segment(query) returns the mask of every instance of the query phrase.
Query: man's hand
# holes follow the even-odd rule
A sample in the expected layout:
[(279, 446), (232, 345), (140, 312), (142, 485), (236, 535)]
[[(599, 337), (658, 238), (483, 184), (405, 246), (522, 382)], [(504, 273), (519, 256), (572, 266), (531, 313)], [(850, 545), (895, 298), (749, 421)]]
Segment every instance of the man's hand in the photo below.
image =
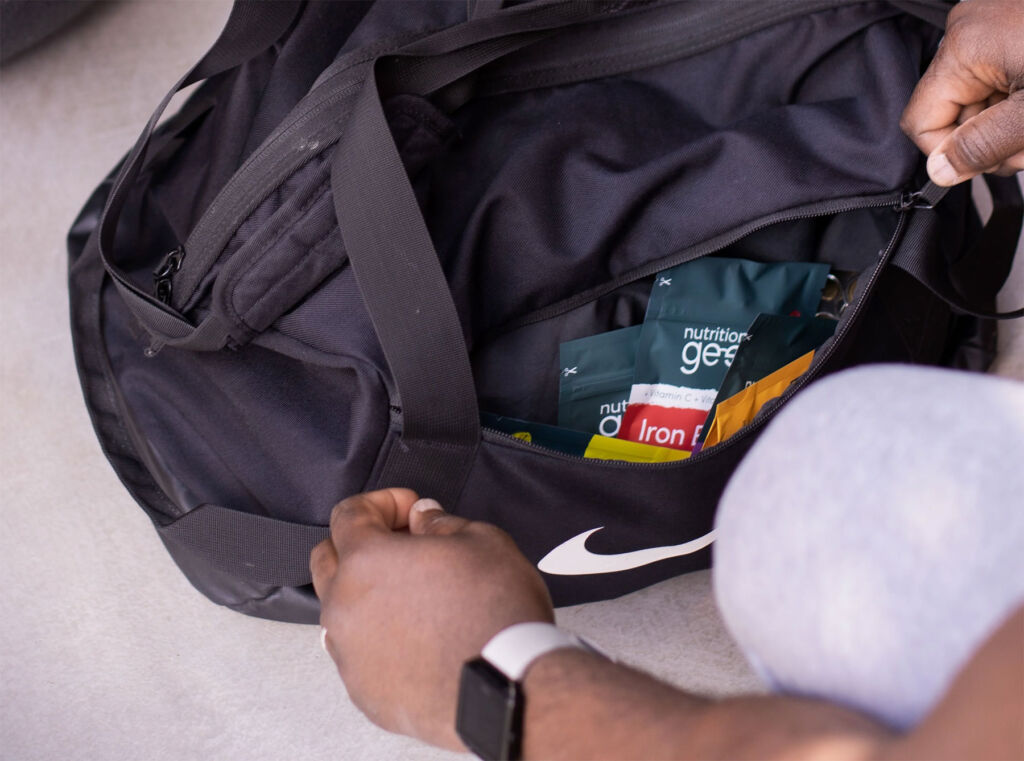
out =
[(945, 36), (935, 58), (915, 90), (901, 120), (902, 129), (928, 157), (928, 172), (932, 180), (941, 186), (951, 186), (984, 172), (1009, 175), (1024, 168), (1024, 0), (969, 0), (958, 5), (949, 14)]
[(325, 642), (354, 703), (378, 726), (452, 749), (463, 749), (454, 729), (458, 681), (463, 662), (478, 655), (490, 637), (511, 624), (529, 621), (553, 621), (553, 607), (543, 580), (506, 533), (491, 525), (446, 514), (434, 500), (417, 500), (417, 495), (408, 489), (388, 489), (350, 497), (335, 506), (331, 518), (331, 538), (314, 547), (310, 561), (314, 586), (322, 605), (321, 623), (327, 632)]

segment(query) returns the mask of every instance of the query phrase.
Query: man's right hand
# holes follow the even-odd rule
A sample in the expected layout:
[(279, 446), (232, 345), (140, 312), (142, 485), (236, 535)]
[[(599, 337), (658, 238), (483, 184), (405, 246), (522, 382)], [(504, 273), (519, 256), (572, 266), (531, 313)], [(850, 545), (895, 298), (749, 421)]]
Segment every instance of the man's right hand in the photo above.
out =
[(949, 14), (945, 36), (933, 61), (916, 88), (901, 120), (902, 129), (928, 157), (928, 171), (932, 180), (941, 186), (952, 186), (984, 172), (1010, 175), (1024, 168), (1024, 0), (968, 0), (956, 6)]

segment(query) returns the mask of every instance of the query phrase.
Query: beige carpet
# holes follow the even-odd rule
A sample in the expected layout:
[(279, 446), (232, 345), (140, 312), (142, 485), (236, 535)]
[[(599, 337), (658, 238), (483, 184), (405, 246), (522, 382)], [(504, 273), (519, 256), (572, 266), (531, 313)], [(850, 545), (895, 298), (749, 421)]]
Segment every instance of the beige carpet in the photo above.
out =
[[(438, 759), (450, 756), (375, 729), (352, 707), (318, 643), (317, 630), (247, 618), (212, 605), (189, 586), (168, 557), (143, 514), (126, 494), (100, 452), (81, 401), (67, 327), (64, 234), (86, 196), (130, 145), (162, 93), (215, 37), (229, 4), (217, 2), (147, 2), (107, 4), (90, 11), (77, 26), (0, 70), (0, 301), (2, 320), (2, 413), (0, 569), (0, 758), (29, 759)], [(619, 600), (559, 611), (560, 622), (591, 637), (612, 653), (695, 690), (719, 695), (757, 689), (757, 683), (722, 627), (710, 594), (706, 572), (671, 581)], [(997, 370), (1024, 379), (1024, 325), (1015, 325), (1004, 337), (1008, 351)], [(1018, 267), (1012, 289), (1024, 304), (1024, 267)]]

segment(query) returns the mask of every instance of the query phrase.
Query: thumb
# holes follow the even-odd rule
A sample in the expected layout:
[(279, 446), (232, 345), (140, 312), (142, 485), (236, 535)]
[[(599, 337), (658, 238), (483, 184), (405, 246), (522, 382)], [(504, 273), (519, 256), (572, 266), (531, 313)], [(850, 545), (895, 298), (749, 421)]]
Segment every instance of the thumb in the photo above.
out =
[(1024, 90), (1018, 90), (1002, 101), (984, 110), (966, 121), (945, 138), (930, 154), (927, 167), (929, 175), (936, 184), (943, 186), (952, 186), (983, 172), (992, 170), (1008, 160), (1017, 158), (1016, 154), (1024, 152)]
[(419, 500), (412, 505), (409, 515), (409, 532), (414, 535), (448, 535), (458, 532), (470, 523), (467, 519), (447, 513), (436, 500), (425, 498)]

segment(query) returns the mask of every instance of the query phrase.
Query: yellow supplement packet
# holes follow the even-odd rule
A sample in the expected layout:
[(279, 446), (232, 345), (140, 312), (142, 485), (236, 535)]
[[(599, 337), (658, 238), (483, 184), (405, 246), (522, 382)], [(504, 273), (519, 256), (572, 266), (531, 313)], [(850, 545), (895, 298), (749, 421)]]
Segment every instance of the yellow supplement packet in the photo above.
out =
[(811, 351), (787, 364), (718, 404), (712, 424), (703, 446), (707, 448), (724, 441), (754, 419), (765, 403), (781, 395), (793, 380), (808, 370), (815, 352)]
[(583, 456), (590, 459), (615, 460), (630, 462), (666, 462), (682, 460), (690, 456), (690, 452), (601, 436), (592, 436)]

